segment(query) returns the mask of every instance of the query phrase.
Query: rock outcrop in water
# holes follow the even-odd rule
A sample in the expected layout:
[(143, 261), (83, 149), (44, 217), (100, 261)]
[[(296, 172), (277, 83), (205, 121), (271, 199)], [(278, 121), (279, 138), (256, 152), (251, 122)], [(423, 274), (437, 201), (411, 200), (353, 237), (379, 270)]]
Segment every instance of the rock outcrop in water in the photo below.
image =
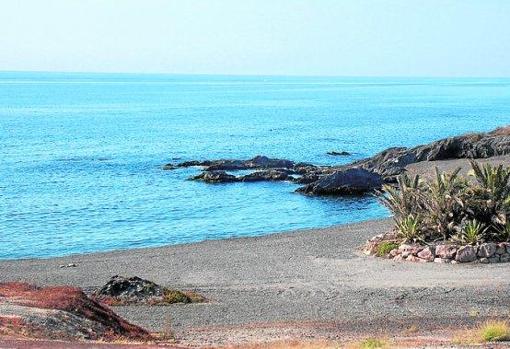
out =
[(298, 189), (297, 191), (307, 194), (324, 195), (357, 195), (380, 189), (384, 182), (382, 176), (373, 172), (360, 168), (349, 168), (349, 169), (338, 171), (322, 177), (316, 181)]
[[(306, 185), (296, 190), (304, 193), (322, 195), (360, 194), (372, 191), (381, 187), (382, 182), (390, 183), (395, 181), (396, 177), (404, 172), (407, 166), (416, 162), (468, 158), (476, 159), (502, 155), (510, 154), (510, 126), (506, 126), (487, 133), (476, 133), (447, 138), (413, 148), (399, 147), (389, 148), (371, 157), (356, 161), (350, 164), (335, 166), (318, 166), (306, 163), (296, 163), (290, 160), (282, 159), (273, 159), (260, 155), (248, 160), (236, 160), (228, 159), (197, 161), (188, 161), (175, 165), (167, 163), (168, 168), (198, 166), (204, 167), (204, 172), (191, 178), (211, 183), (270, 181), (290, 181)], [(234, 170), (259, 170), (250, 174), (242, 176), (235, 176), (226, 172)]]

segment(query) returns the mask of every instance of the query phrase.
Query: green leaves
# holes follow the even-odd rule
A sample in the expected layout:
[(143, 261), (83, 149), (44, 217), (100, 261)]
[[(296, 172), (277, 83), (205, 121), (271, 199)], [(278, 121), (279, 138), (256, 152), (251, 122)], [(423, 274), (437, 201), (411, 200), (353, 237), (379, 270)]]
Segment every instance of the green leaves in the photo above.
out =
[(413, 240), (431, 241), (440, 240), (460, 240), (466, 243), (473, 244), (483, 241), (492, 241), (497, 242), (510, 240), (510, 170), (501, 166), (481, 165), (471, 160), (472, 172), (476, 180), (469, 181), (460, 175), (460, 168), (450, 173), (440, 172), (436, 167), (434, 180), (426, 182), (421, 180), (418, 176), (410, 177), (405, 174), (399, 177), (396, 186), (384, 185), (384, 192), (380, 194), (380, 200), (394, 213), (395, 227), (403, 240)]

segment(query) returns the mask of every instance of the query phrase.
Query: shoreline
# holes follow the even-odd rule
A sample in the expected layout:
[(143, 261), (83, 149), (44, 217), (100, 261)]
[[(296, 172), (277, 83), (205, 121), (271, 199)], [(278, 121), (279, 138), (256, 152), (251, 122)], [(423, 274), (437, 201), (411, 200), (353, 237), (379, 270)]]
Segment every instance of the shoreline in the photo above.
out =
[[(127, 320), (155, 332), (171, 330), (182, 345), (210, 346), (258, 341), (314, 338), (319, 339), (337, 339), (381, 333), (400, 336), (403, 328), (417, 326), (419, 333), (440, 330), (461, 323), (465, 326), (475, 325), (486, 319), (507, 317), (510, 302), (508, 268), (505, 264), (477, 265), (452, 265), (432, 263), (400, 263), (385, 259), (363, 256), (357, 249), (368, 238), (391, 228), (391, 219), (381, 219), (320, 229), (312, 229), (278, 233), (264, 236), (205, 241), (199, 243), (90, 254), (41, 260), (0, 261), (0, 281), (26, 281), (40, 285), (68, 285), (81, 287), (88, 293), (101, 286), (113, 275), (138, 276), (165, 286), (197, 292), (209, 299), (208, 303), (164, 306), (115, 306), (114, 311)], [(59, 264), (75, 263), (76, 267), (60, 268)], [(434, 303), (438, 308), (431, 312)]]

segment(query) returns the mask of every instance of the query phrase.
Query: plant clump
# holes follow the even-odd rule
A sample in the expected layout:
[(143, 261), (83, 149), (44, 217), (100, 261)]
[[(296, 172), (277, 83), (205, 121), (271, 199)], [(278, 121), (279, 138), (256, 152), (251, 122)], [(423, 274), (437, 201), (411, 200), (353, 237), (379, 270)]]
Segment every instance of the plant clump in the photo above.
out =
[(489, 321), (480, 327), (480, 336), (483, 341), (488, 342), (506, 341), (510, 340), (510, 327), (508, 323), (504, 321)]
[(391, 210), (395, 222), (394, 231), (376, 236), (369, 240), (364, 247), (364, 252), (369, 255), (391, 258), (396, 261), (405, 260), (417, 262), (466, 263), (470, 262), (489, 263), (510, 262), (510, 169), (502, 166), (481, 165), (471, 160), (472, 171), (470, 171), (471, 179), (459, 176), (460, 168), (450, 173), (441, 173), (437, 168), (434, 180), (425, 182), (418, 176), (411, 177), (405, 174), (399, 177), (396, 186), (385, 185), (379, 195), (380, 200)]
[(383, 189), (385, 193), (380, 195), (381, 200), (393, 213), (397, 235), (402, 241), (415, 243), (450, 242), (459, 242), (464, 244), (475, 245), (486, 242), (508, 242), (510, 238), (510, 169), (505, 168), (501, 165), (495, 167), (488, 164), (482, 166), (471, 160), (473, 182), (459, 176), (460, 168), (451, 173), (441, 173), (436, 167), (436, 175), (434, 180), (430, 182), (422, 181), (418, 175), (411, 178), (405, 174), (399, 177), (396, 187), (385, 185)]

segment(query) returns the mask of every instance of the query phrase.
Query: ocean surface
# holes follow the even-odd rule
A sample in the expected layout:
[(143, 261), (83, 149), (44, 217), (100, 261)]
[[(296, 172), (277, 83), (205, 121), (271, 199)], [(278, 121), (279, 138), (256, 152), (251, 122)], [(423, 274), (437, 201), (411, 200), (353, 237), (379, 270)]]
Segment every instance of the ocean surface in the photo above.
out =
[[(388, 216), (388, 212), (372, 197), (356, 198), (308, 197), (293, 192), (298, 186), (290, 183), (242, 183), (213, 185), (185, 180), (199, 171), (195, 168), (162, 171), (161, 164), (195, 159), (250, 158), (258, 154), (320, 164), (344, 163), (369, 156), (390, 146), (411, 146), (469, 131), (485, 131), (510, 122), (510, 79), (345, 78), (317, 77), (268, 77), (31, 73), (0, 72), (0, 259), (59, 256), (80, 253), (193, 242), (211, 239), (260, 235), (292, 229), (327, 226)], [(337, 157), (326, 155), (330, 150), (349, 151), (353, 156)]]

